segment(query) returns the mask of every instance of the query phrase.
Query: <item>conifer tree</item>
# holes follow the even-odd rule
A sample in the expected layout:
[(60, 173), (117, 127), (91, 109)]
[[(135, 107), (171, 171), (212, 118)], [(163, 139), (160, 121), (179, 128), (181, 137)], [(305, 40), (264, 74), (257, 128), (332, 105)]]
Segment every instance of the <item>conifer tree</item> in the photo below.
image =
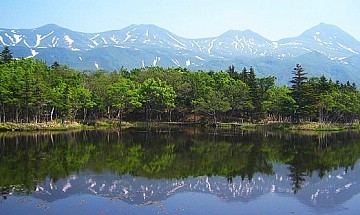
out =
[(12, 57), (13, 59), (12, 54), (8, 46), (5, 46), (3, 50), (0, 55), (0, 63), (9, 63), (12, 59)]
[(291, 90), (291, 95), (295, 101), (297, 106), (297, 107), (293, 116), (293, 120), (295, 120), (295, 123), (298, 123), (301, 115), (304, 114), (304, 109), (306, 105), (306, 99), (303, 92), (304, 88), (304, 84), (308, 78), (307, 79), (306, 74), (307, 74), (300, 64), (296, 64), (296, 66), (293, 71), (294, 76), (290, 83), (292, 83)]
[(258, 120), (261, 118), (262, 114), (262, 100), (260, 94), (260, 90), (258, 82), (258, 80), (256, 77), (253, 67), (250, 67), (249, 71), (247, 75), (247, 84), (249, 88), (249, 95), (253, 108), (250, 115), (251, 121)]
[(240, 80), (241, 80), (246, 84), (248, 84), (248, 74), (247, 69), (245, 66), (240, 74)]
[(234, 65), (230, 65), (227, 71), (227, 72), (230, 76), (232, 78), (235, 80), (240, 80), (241, 78), (240, 72), (239, 74), (235, 69), (235, 66)]

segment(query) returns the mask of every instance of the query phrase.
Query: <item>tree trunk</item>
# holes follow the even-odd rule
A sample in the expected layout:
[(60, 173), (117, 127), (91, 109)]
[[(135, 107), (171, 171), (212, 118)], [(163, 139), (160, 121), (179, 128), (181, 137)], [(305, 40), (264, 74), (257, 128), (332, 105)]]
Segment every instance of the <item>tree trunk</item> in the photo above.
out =
[(50, 115), (50, 121), (53, 121), (54, 107), (52, 107)]
[(169, 122), (172, 122), (172, 108), (170, 108), (169, 111)]
[(0, 121), (2, 120), (2, 122), (5, 123), (6, 121), (6, 114), (5, 109), (3, 105), (1, 105), (2, 111), (2, 119), (1, 118)]
[(19, 123), (19, 111), (20, 107), (18, 107), (17, 109), (16, 107), (15, 114), (15, 119), (16, 123)]
[(122, 120), (122, 111), (123, 110), (119, 109), (117, 115), (118, 120), (119, 118), (119, 125), (121, 128)]
[(107, 109), (108, 118), (109, 120), (111, 116), (110, 111), (110, 106), (108, 106)]
[(84, 115), (83, 118), (84, 123), (86, 120), (87, 111), (86, 108), (83, 108), (83, 113)]
[(217, 122), (216, 115), (216, 111), (213, 111), (213, 115), (214, 123), (215, 127), (217, 127)]

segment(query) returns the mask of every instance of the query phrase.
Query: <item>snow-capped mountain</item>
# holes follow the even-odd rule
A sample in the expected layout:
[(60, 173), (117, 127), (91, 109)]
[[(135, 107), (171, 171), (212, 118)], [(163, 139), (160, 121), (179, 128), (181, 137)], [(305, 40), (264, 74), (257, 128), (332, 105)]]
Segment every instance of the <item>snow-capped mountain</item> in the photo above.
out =
[[(129, 69), (146, 66), (185, 67), (194, 70), (202, 69), (225, 70), (230, 64), (234, 64), (239, 71), (245, 66), (253, 66), (260, 75), (274, 75), (280, 77), (279, 82), (286, 82), (291, 75), (291, 70), (294, 64), (301, 63), (309, 72), (314, 71), (313, 75), (324, 74), (335, 80), (346, 81), (345, 77), (351, 77), (350, 81), (360, 83), (359, 65), (353, 63), (354, 59), (360, 58), (360, 42), (336, 26), (322, 23), (304, 32), (297, 37), (282, 39), (278, 41), (271, 41), (250, 30), (242, 31), (231, 30), (217, 37), (197, 39), (189, 39), (181, 37), (154, 25), (131, 25), (123, 29), (97, 33), (83, 33), (74, 31), (52, 24), (33, 29), (0, 29), (0, 46), (9, 46), (14, 57), (33, 57), (45, 60), (50, 64), (55, 61), (80, 69), (97, 69), (101, 68), (109, 70), (117, 69), (123, 66)], [(311, 53), (316, 53), (311, 56), (319, 56), (319, 60), (313, 58), (309, 61), (304, 61)], [(334, 73), (333, 68), (337, 68), (338, 72)], [(318, 65), (327, 65), (322, 67)], [(284, 76), (286, 72), (290, 73)]]

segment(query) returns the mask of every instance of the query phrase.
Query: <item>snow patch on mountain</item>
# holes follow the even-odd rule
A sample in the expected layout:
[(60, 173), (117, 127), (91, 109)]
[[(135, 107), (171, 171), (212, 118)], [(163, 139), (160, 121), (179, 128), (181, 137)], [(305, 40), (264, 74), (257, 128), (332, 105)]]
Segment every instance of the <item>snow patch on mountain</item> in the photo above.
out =
[(168, 33), (166, 33), (169, 37), (182, 46), (182, 48), (186, 48), (187, 46), (179, 41)]
[(49, 36), (55, 32), (53, 31), (52, 31), (46, 35), (43, 36), (39, 34), (36, 34), (36, 43), (34, 47), (38, 47), (41, 43), (41, 41)]
[(213, 48), (214, 44), (214, 43), (218, 38), (214, 39), (210, 42), (210, 45), (208, 49), (208, 54), (211, 55), (211, 49)]
[(346, 46), (340, 43), (337, 44), (346, 50), (355, 54), (359, 54), (359, 53), (353, 50), (353, 49)]
[(100, 34), (96, 34), (96, 35), (90, 38), (90, 40), (94, 40), (95, 39), (99, 36), (100, 36)]
[(0, 36), (0, 41), (5, 47), (7, 45), (4, 41), (2, 36)]
[(5, 33), (5, 35), (8, 39), (9, 37), (9, 40), (13, 43), (15, 43), (12, 37), (7, 33)]
[(57, 47), (58, 43), (58, 42), (60, 38), (57, 38), (55, 35), (52, 39), (51, 45), (48, 46), (53, 47)]
[(178, 60), (176, 59), (177, 60), (171, 59), (174, 64), (179, 67), (181, 66)]
[(22, 35), (13, 34), (15, 35), (13, 35), (15, 39), (15, 44), (18, 44), (22, 39)]
[(186, 60), (186, 65), (188, 68), (191, 64), (191, 61), (189, 60), (190, 59)]
[(279, 44), (279, 46), (298, 46), (303, 44), (301, 42), (297, 42), (293, 41), (295, 42), (291, 42)]
[(67, 43), (68, 43), (69, 47), (71, 47), (74, 42), (74, 40), (73, 40), (67, 35), (65, 35), (64, 38)]
[(204, 59), (198, 56), (195, 56), (195, 58), (200, 59), (198, 60), (204, 61)]
[(99, 45), (97, 41), (93, 40), (91, 40), (95, 46), (95, 47)]
[(110, 39), (111, 40), (116, 44), (120, 43), (119, 42), (115, 37), (114, 34)]
[(36, 40), (37, 38), (36, 43), (34, 47), (38, 47), (40, 45), (41, 41), (41, 35), (37, 34), (36, 35)]
[(130, 31), (126, 33), (126, 35), (127, 37), (121, 42), (124, 43), (129, 40), (132, 36), (130, 35)]
[(153, 65), (154, 67), (158, 65), (156, 64), (162, 59), (159, 57), (155, 57), (155, 59), (153, 61)]
[(32, 58), (33, 57), (34, 57), (38, 54), (40, 53), (35, 51), (37, 50), (35, 50), (31, 49)]
[(29, 49), (30, 47), (30, 46), (26, 41), (24, 38), (24, 43)]

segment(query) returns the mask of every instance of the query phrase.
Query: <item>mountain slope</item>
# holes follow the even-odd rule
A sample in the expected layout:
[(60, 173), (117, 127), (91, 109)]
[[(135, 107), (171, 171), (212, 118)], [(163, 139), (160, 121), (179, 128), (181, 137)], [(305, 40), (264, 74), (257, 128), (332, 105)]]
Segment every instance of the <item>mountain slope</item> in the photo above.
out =
[(278, 76), (278, 82), (284, 85), (291, 76), (291, 68), (297, 63), (302, 64), (309, 74), (316, 75), (321, 73), (335, 80), (345, 81), (350, 80), (360, 85), (360, 66), (356, 63), (360, 55), (360, 42), (336, 26), (320, 23), (297, 37), (282, 39), (278, 41), (271, 41), (250, 30), (243, 31), (231, 30), (217, 37), (209, 38), (189, 39), (178, 36), (165, 29), (152, 25), (131, 25), (123, 29), (97, 33), (84, 33), (74, 31), (52, 24), (33, 29), (0, 29), (0, 46), (9, 46), (14, 57), (33, 57), (45, 60), (50, 64), (55, 61), (79, 69), (100, 69), (114, 70), (123, 66), (129, 69), (146, 66), (181, 67), (186, 67), (193, 70), (225, 70), (230, 64), (234, 64), (239, 71), (244, 67), (253, 66), (260, 75), (273, 75)]

